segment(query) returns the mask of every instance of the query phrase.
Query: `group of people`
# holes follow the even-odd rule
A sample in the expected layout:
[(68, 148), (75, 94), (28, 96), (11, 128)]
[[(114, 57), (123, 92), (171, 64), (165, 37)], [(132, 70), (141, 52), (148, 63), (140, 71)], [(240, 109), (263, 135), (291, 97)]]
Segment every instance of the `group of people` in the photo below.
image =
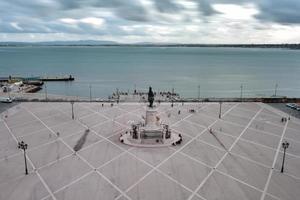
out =
[(183, 139), (182, 140), (182, 135), (180, 134), (177, 135), (181, 138), (176, 142), (172, 143), (173, 147), (174, 146), (181, 144), (181, 143)]
[[(286, 117), (282, 117), (281, 120), (282, 123), (287, 122), (287, 118)], [(290, 120), (290, 117), (288, 117), (288, 120)]]

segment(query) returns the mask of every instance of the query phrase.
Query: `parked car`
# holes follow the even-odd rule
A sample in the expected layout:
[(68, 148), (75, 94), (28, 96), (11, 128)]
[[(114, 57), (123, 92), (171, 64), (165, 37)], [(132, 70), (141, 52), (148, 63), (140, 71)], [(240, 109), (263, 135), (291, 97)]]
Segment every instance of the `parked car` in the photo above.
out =
[(300, 111), (300, 106), (297, 104), (293, 103), (290, 103), (286, 104), (286, 106), (292, 109), (294, 109), (298, 111)]
[(10, 97), (0, 97), (0, 102), (5, 103), (12, 103), (13, 99)]

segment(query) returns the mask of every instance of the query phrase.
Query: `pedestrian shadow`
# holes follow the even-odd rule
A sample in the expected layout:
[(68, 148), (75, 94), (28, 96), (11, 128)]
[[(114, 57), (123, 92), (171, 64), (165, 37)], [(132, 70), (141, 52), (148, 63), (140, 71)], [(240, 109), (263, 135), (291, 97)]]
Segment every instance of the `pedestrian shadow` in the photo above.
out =
[(87, 129), (77, 142), (73, 149), (75, 152), (79, 151), (83, 146), (86, 141), (87, 135), (88, 137), (89, 129)]

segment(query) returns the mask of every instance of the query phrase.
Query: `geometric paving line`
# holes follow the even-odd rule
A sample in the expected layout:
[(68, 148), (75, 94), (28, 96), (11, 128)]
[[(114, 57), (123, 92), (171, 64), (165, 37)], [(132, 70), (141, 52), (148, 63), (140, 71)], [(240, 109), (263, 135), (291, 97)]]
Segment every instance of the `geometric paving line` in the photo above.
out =
[(207, 143), (200, 140), (195, 140), (179, 152), (182, 153), (193, 160), (199, 160), (197, 161), (201, 163), (205, 163), (204, 165), (210, 167), (208, 168), (213, 168), (213, 167), (225, 153), (226, 151), (223, 149)]
[(235, 117), (242, 118), (243, 118), (251, 120), (253, 116), (251, 117), (247, 116), (243, 116), (239, 114), (235, 113), (231, 113), (229, 114)]
[[(186, 153), (185, 153), (181, 151), (178, 153), (189, 158), (194, 161), (199, 163), (209, 168), (213, 168), (213, 166), (211, 166), (203, 162), (192, 157)], [(172, 149), (177, 150), (175, 148)]]
[(221, 118), (220, 121), (221, 121), (225, 123), (235, 125), (236, 126), (241, 127), (243, 127), (241, 128), (246, 127), (242, 125), (231, 121), (226, 121)]
[[(167, 178), (176, 183), (182, 187), (189, 191), (191, 191), (190, 189), (170, 176), (166, 174), (160, 170), (159, 169), (155, 169), (155, 166), (151, 165), (151, 164), (144, 160), (143, 160), (129, 150), (125, 150), (125, 152), (126, 152), (134, 157), (138, 160), (142, 162), (151, 168), (153, 168), (149, 171), (155, 171), (163, 175)], [(135, 183), (132, 185), (138, 185), (137, 182), (138, 182), (142, 182), (139, 180)], [(126, 192), (129, 191), (132, 186), (130, 186), (126, 191)], [(119, 199), (121, 196), (120, 194), (120, 196), (115, 199)], [(163, 159), (162, 163), (164, 161)]]
[(3, 200), (14, 200), (18, 199), (29, 200), (37, 199), (38, 200), (46, 196), (50, 196), (48, 192), (38, 177), (35, 173), (30, 173), (27, 175), (22, 174), (24, 175), (23, 176), (18, 178), (19, 179), (12, 180), (8, 182), (4, 182), (4, 183), (0, 185), (0, 199)]
[[(65, 188), (69, 187), (78, 182), (95, 171), (96, 170), (92, 170), (90, 171), (78, 178), (60, 188), (53, 192), (55, 194), (60, 191), (65, 189)], [(113, 160), (108, 161), (102, 165), (98, 167), (98, 169), (107, 165), (121, 156), (127, 152), (125, 151), (123, 152), (117, 156), (112, 159)], [(43, 199), (47, 199), (46, 197)]]
[[(267, 148), (271, 150), (276, 150), (276, 149), (269, 146), (264, 145), (253, 141), (251, 140), (246, 139), (242, 137), (238, 140), (244, 141), (257, 145)], [(231, 137), (235, 137), (227, 133), (222, 131), (220, 132), (216, 131), (220, 134), (225, 135)], [(269, 134), (273, 136), (279, 137), (280, 136)], [(247, 128), (250, 129), (252, 128)]]
[[(262, 192), (264, 191), (260, 189), (239, 179), (232, 176), (228, 174), (217, 169), (214, 170), (230, 178), (235, 180), (248, 186), (258, 191)], [(178, 152), (185, 156), (190, 158), (191, 159), (192, 159), (197, 162), (210, 168), (215, 168), (204, 163), (203, 162), (196, 159), (183, 152)], [(268, 167), (269, 166), (264, 166), (266, 165), (260, 163), (247, 158), (243, 156), (241, 156), (237, 154), (232, 153), (230, 154), (235, 155), (239, 157), (243, 158), (260, 165), (264, 167)]]
[[(295, 179), (299, 181), (300, 181), (300, 177), (298, 177), (288, 172), (284, 172), (285, 175), (286, 173), (286, 175)], [(282, 173), (280, 172), (282, 171), (278, 169), (274, 169), (274, 171)]]
[(257, 189), (243, 183), (238, 180), (232, 178), (216, 170), (197, 193), (201, 194), (203, 196), (208, 199), (216, 199), (237, 200), (248, 200), (255, 199), (257, 200), (262, 192), (262, 191), (257, 190)]
[[(208, 179), (213, 173), (215, 170), (213, 169), (218, 169), (217, 168), (225, 158), (227, 155), (232, 149), (239, 139), (250, 125), (254, 119), (262, 110), (262, 108), (260, 108), (260, 109), (250, 121), (239, 136), (234, 142), (229, 149), (220, 160), (209, 174), (207, 176), (194, 191), (190, 197), (189, 200), (191, 200), (196, 193), (205, 183)], [(237, 103), (236, 105), (238, 105)]]
[[(181, 183), (181, 182), (176, 180), (169, 175), (157, 168), (158, 169), (153, 169), (156, 168), (149, 163), (148, 162), (141, 159), (134, 154), (130, 152), (128, 153), (130, 154), (140, 161), (144, 163), (150, 167), (154, 170), (170, 179), (174, 182), (178, 184), (189, 191), (192, 192), (192, 190), (191, 190), (186, 186)], [(192, 160), (193, 160), (201, 164), (206, 166), (206, 165), (200, 162), (199, 161), (192, 158)], [(175, 150), (177, 149), (170, 147), (171, 148)], [(183, 152), (177, 152), (181, 154)], [(162, 163), (164, 161), (163, 159)]]
[(300, 193), (300, 189), (299, 191), (300, 185), (300, 181), (299, 179), (295, 179), (284, 173), (282, 173), (278, 171), (273, 171), (272, 177), (267, 191), (268, 191), (268, 194), (272, 194), (272, 195), (277, 197), (281, 199), (288, 200), (294, 200), (299, 199)]
[(251, 162), (263, 167), (268, 168), (269, 168), (271, 167), (265, 164), (254, 160), (245, 156), (235, 153), (230, 152), (230, 155), (234, 155), (235, 156)]
[[(98, 139), (98, 141), (91, 141), (94, 142), (86, 145), (86, 141), (83, 146), (76, 150), (76, 153), (81, 151), (92, 146), (97, 144), (103, 140), (104, 139), (95, 134), (96, 135), (96, 139)], [(67, 139), (71, 139), (69, 138), (73, 136), (73, 137), (76, 135), (69, 135), (71, 136), (67, 136), (61, 139), (66, 140), (68, 141), (64, 141), (69, 144), (70, 142), (71, 144), (70, 140)], [(70, 146), (74, 146), (73, 149), (73, 151), (75, 146), (76, 148), (77, 143), (76, 141), (76, 145), (71, 145), (70, 143)], [(92, 134), (94, 134), (93, 131)]]
[(92, 174), (90, 174), (86, 177), (82, 179), (78, 182), (67, 188), (59, 192), (55, 193), (56, 197), (60, 200), (72, 200), (93, 199), (113, 199), (120, 194), (116, 189), (95, 172), (92, 172)]
[[(72, 185), (81, 180), (87, 176), (94, 172), (94, 170), (92, 170), (88, 172), (82, 175), (82, 176), (75, 179), (69, 183), (65, 185), (60, 188), (56, 189), (58, 190), (53, 191), (53, 194), (55, 194), (60, 191), (65, 189), (66, 188), (70, 187)], [(45, 200), (49, 198), (50, 197), (52, 196), (49, 195), (45, 197), (40, 200)]]
[[(195, 188), (197, 187), (198, 183), (199, 182), (204, 179), (204, 177), (208, 174), (211, 169), (211, 168), (197, 162), (190, 158), (179, 153), (175, 155), (157, 169), (160, 173), (173, 180), (192, 193)], [(173, 167), (176, 166), (178, 167)]]
[[(126, 114), (131, 114), (136, 116), (140, 118), (141, 116), (139, 114), (135, 113), (136, 110), (137, 112), (140, 108), (132, 110), (133, 111), (129, 111), (119, 107), (117, 108), (121, 110), (126, 113), (120, 115), (117, 117), (115, 118), (117, 119), (121, 117)], [(158, 116), (160, 113), (161, 112), (158, 112)]]
[[(220, 169), (215, 169), (215, 171), (220, 173), (230, 178), (235, 180), (248, 186), (258, 191), (263, 192), (262, 190), (254, 186), (243, 181), (228, 174), (224, 172), (219, 170)], [(179, 152), (183, 155), (190, 158), (191, 159), (192, 159), (197, 162), (210, 168), (214, 168), (214, 167), (207, 165), (204, 163), (202, 163), (202, 162), (191, 157), (187, 154), (182, 152)], [(249, 159), (247, 159), (250, 161), (253, 161)], [(259, 164), (263, 166), (263, 165), (259, 163)], [(237, 156), (238, 156), (240, 155), (235, 155)], [(236, 154), (232, 154), (234, 155)], [(242, 156), (241, 158), (243, 158)]]
[[(298, 141), (292, 140), (294, 139), (290, 140), (289, 140), (285, 137), (284, 136), (283, 141), (285, 141), (289, 142), (290, 145), (289, 148), (288, 148), (286, 153), (290, 155), (293, 155), (295, 157), (300, 157), (300, 142)], [(283, 148), (281, 146), (280, 151), (281, 152), (283, 152)], [(300, 135), (300, 130), (299, 133)]]
[[(50, 189), (49, 187), (41, 176), (38, 171), (35, 170), (35, 172), (46, 189), (49, 193), (53, 199), (53, 200), (57, 200), (56, 199), (54, 195)], [(9, 131), (9, 132), (16, 142), (18, 145), (18, 140), (16, 138), (12, 133), (10, 129), (4, 120), (5, 127), (6, 126)], [(36, 169), (33, 163), (27, 155), (26, 154), (26, 158), (30, 163), (33, 167), (35, 169)]]
[(266, 167), (258, 164), (249, 160), (236, 156), (232, 154), (227, 154), (226, 158), (220, 164), (217, 168), (218, 170), (223, 172), (244, 182), (257, 188), (260, 188), (260, 190), (264, 190), (263, 189), (267, 180), (270, 167)]
[(247, 129), (245, 134), (243, 135), (241, 139), (244, 139), (252, 141), (256, 143), (262, 144), (262, 145), (270, 147), (276, 150), (278, 143), (280, 139), (280, 136), (270, 135), (272, 134), (266, 134), (263, 132), (254, 130), (250, 128), (248, 129)]
[[(175, 183), (176, 183), (188, 191), (192, 193), (194, 191), (192, 190), (188, 187), (183, 184), (179, 181), (175, 179), (169, 175), (165, 173), (158, 169), (155, 170), (155, 171), (161, 174)], [(204, 199), (203, 197), (198, 194), (195, 195), (199, 197), (203, 199)]]
[[(94, 166), (93, 166), (84, 158), (79, 154), (76, 154), (76, 156), (77, 156), (90, 167), (96, 171), (96, 173), (97, 173), (108, 182), (116, 189), (122, 194), (127, 197), (127, 196), (119, 187), (114, 184), (106, 177), (101, 173), (100, 174), (99, 170), (95, 169)], [(65, 143), (65, 145), (69, 146), (69, 145)], [(72, 150), (73, 150), (70, 146), (69, 148)], [(104, 139), (106, 139), (105, 137)]]
[[(249, 158), (236, 153), (230, 152), (230, 154), (244, 159), (257, 164), (263, 167), (270, 168), (270, 166), (268, 166), (262, 163), (256, 161)], [(185, 153), (181, 151), (179, 153), (183, 154), (183, 155), (188, 157), (194, 160), (195, 161), (200, 163), (208, 167), (213, 168), (215, 167), (213, 166), (211, 166), (207, 164), (202, 161), (196, 159), (192, 157), (186, 153)], [(223, 151), (225, 150), (221, 148), (216, 146), (209, 143), (207, 143), (201, 140), (201, 142), (215, 148), (220, 150)], [(173, 147), (169, 147), (171, 148), (175, 150), (175, 148)]]
[[(110, 181), (107, 177), (102, 174), (99, 170), (95, 169), (96, 172), (103, 178), (108, 182), (115, 188), (124, 196), (129, 199), (130, 199), (127, 194), (123, 192), (120, 188)], [(81, 155), (77, 154), (78, 157), (87, 164), (93, 169), (95, 168), (86, 160)], [(119, 147), (115, 144), (106, 138), (103, 139), (105, 140), (117, 147), (119, 148), (121, 147)], [(86, 126), (79, 121), (76, 120), (76, 123), (80, 124), (87, 128)], [(94, 131), (93, 132), (99, 136), (100, 136), (99, 134)], [(59, 112), (63, 113), (62, 111)]]
[(281, 136), (274, 134), (274, 133), (263, 130), (252, 128), (254, 127), (249, 127), (248, 129), (252, 130), (265, 134), (273, 136), (280, 138)]
[[(163, 161), (158, 164), (157, 166), (153, 167), (151, 165), (152, 169), (153, 170), (151, 170), (147, 173), (135, 183), (126, 189), (128, 190), (124, 191), (127, 192), (129, 191), (141, 182), (154, 171), (157, 169), (166, 162), (173, 156), (182, 149), (189, 144), (189, 142), (193, 141), (197, 136), (194, 137), (194, 138), (180, 148), (178, 149)], [(217, 121), (218, 120), (214, 121), (217, 122)], [(204, 129), (203, 133), (205, 131)]]
[[(223, 144), (221, 143), (216, 139), (217, 142), (220, 143), (220, 144), (222, 147), (217, 146), (204, 140), (205, 139), (199, 138), (204, 134), (200, 135), (197, 137), (197, 141), (198, 140), (201, 142), (210, 146), (218, 149), (222, 151), (228, 151), (228, 149), (224, 148)], [(219, 134), (221, 135), (225, 135), (231, 137), (233, 137), (231, 135), (227, 135), (222, 133)]]
[(281, 136), (281, 138), (277, 148), (276, 154), (275, 154), (273, 162), (272, 167), (270, 170), (268, 178), (263, 191), (261, 198), (261, 200), (264, 200), (265, 196), (269, 186), (270, 182), (273, 172), (276, 162), (277, 158), (278, 157), (281, 146), (288, 124), (289, 121), (287, 121), (284, 127), (283, 132)]
[(131, 155), (127, 153), (112, 162), (111, 163), (111, 164), (105, 166), (98, 170), (99, 172), (108, 178), (112, 182), (122, 190), (125, 191), (128, 187), (136, 182), (148, 172), (151, 170), (152, 166), (146, 165), (145, 162), (146, 161), (142, 162)]
[(255, 144), (255, 143), (250, 141), (250, 142), (243, 140), (240, 139), (236, 144), (234, 148), (232, 149), (231, 153), (239, 154), (240, 155), (263, 165), (268, 166), (272, 166), (274, 156), (276, 152), (276, 150), (269, 147), (266, 147), (262, 145)]
[[(269, 191), (267, 191), (265, 197), (266, 200), (268, 199), (269, 200), (280, 199), (277, 197), (275, 197), (271, 194), (269, 194)], [(293, 175), (288, 172), (285, 172), (286, 175), (294, 178), (299, 180), (299, 177), (295, 177), (297, 176), (297, 173), (295, 174), (296, 171), (295, 170), (293, 171), (296, 176)], [(240, 156), (236, 154), (231, 154), (236, 156), (242, 158), (251, 162), (252, 162), (254, 161), (251, 159), (243, 157), (245, 156)], [(248, 142), (252, 144), (256, 144), (256, 140), (254, 140), (254, 142), (246, 140), (245, 140), (242, 138), (241, 137), (239, 141), (241, 141)], [(287, 152), (287, 156), (290, 155), (296, 158), (299, 158), (298, 153), (296, 153), (298, 155), (294, 155), (293, 156), (294, 152), (290, 153)], [(199, 199), (205, 199), (200, 197), (195, 195), (194, 198), (194, 200)], [(274, 167), (274, 173), (276, 172), (280, 172), (278, 166), (276, 170)], [(218, 144), (216, 143), (210, 143), (214, 145), (207, 144), (215, 148), (215, 146), (213, 146)], [(116, 141), (117, 143), (116, 139), (112, 140), (110, 139), (113, 143), (117, 144)], [(120, 199), (125, 199), (127, 198), (122, 195), (121, 194)], [(277, 139), (280, 140), (281, 136), (279, 134), (275, 136), (279, 138)], [(254, 162), (255, 163), (259, 165), (263, 164), (259, 162)], [(172, 150), (173, 148), (176, 152), (176, 145), (175, 147), (171, 147)], [(159, 173), (158, 169), (157, 171), (156, 169), (155, 171), (164, 176), (164, 174)], [(137, 111), (141, 112), (142, 111), (141, 109), (137, 109)], [(120, 148), (123, 149), (128, 149), (126, 148), (121, 146)], [(173, 113), (177, 114), (177, 110), (176, 113), (173, 109), (174, 112), (175, 113), (171, 112), (173, 116)], [(283, 137), (289, 140), (288, 141), (291, 139), (287, 137)], [(219, 133), (225, 135), (228, 133)], [(265, 114), (263, 114), (259, 116), (265, 116)], [(279, 154), (283, 151), (279, 150)], [(183, 152), (178, 152), (182, 155), (185, 155), (181, 153)], [(266, 146), (260, 145), (261, 147), (265, 147)], [(298, 152), (297, 147), (298, 146), (295, 146), (297, 151)], [(166, 176), (164, 177), (168, 178), (169, 180), (171, 179)], [(177, 108), (178, 107), (174, 108), (172, 108), (176, 110)], [(288, 128), (290, 124), (289, 122), (288, 126)], [(277, 133), (279, 131), (276, 131), (276, 135)], [(187, 140), (188, 140), (188, 138), (184, 138)], [(278, 159), (280, 156), (280, 155), (278, 155)], [(129, 112), (132, 110), (128, 110)], [(190, 155), (189, 153), (188, 151), (188, 155)], [(275, 147), (271, 149), (273, 149), (276, 147), (274, 146)], [(170, 180), (173, 182), (175, 181)], [(73, 191), (73, 188), (72, 190), (69, 191)], [(284, 135), (287, 136), (287, 134)], [(223, 139), (222, 142), (224, 142)], [(36, 148), (35, 148), (35, 149), (39, 150)], [(194, 161), (198, 162), (195, 160), (194, 160)], [(265, 143), (260, 143), (263, 144)], [(253, 159), (256, 160), (258, 159)], [(268, 173), (263, 173), (266, 174)], [(114, 107), (116, 107), (115, 105)], [(172, 109), (171, 107), (170, 109)], [(184, 110), (183, 112), (185, 112)], [(268, 118), (267, 116), (266, 118)], [(269, 135), (271, 135), (270, 133)], [(186, 137), (188, 137), (187, 135)], [(273, 147), (272, 145), (271, 147)], [(146, 161), (148, 161), (147, 159)], [(42, 165), (41, 167), (43, 167)], [(294, 165), (293, 167), (295, 167)], [(230, 176), (229, 174), (228, 176)], [(256, 185), (255, 183), (254, 185)], [(275, 192), (274, 194), (276, 194)], [(59, 198), (58, 196), (57, 198)], [(210, 199), (209, 197), (208, 199)], [(286, 131), (287, 133), (287, 130)], [(117, 134), (116, 135), (117, 137)], [(277, 148), (277, 145), (276, 146)]]
[(53, 164), (63, 160), (66, 158), (70, 157), (75, 154), (69, 154), (67, 155), (66, 155), (62, 157), (60, 157), (60, 158), (50, 162), (44, 165), (37, 167), (36, 170), (40, 170)]
[[(36, 118), (47, 128), (55, 135), (56, 135), (54, 131), (49, 127), (45, 124), (44, 123), (41, 119), (36, 116), (30, 111), (28, 109), (29, 114), (30, 113)], [(63, 143), (73, 152), (75, 151), (66, 143), (60, 138), (57, 140), (59, 140)], [(89, 163), (81, 158), (80, 155), (76, 154), (74, 155), (78, 156), (83, 161), (87, 164), (93, 169)], [(51, 191), (51, 197), (55, 199), (56, 199), (53, 194)], [(50, 191), (50, 188), (49, 189)]]
[(247, 139), (241, 138), (240, 137), (240, 141), (244, 141), (250, 143), (263, 147), (267, 148), (268, 149), (276, 151), (276, 149), (269, 146), (267, 146), (263, 144), (258, 143)]
[[(86, 107), (82, 105), (80, 106), (84, 107), (89, 110), (95, 114), (96, 114), (109, 120), (113, 120), (114, 119), (114, 120), (123, 116), (124, 115), (125, 115), (130, 112), (123, 110), (127, 113), (123, 113), (117, 116), (116, 118), (112, 118), (105, 115), (92, 109), (88, 107)], [(120, 109), (119, 107), (118, 109)]]
[[(97, 173), (109, 183), (124, 196), (128, 199), (131, 200), (131, 198), (122, 190), (116, 185), (113, 183), (105, 176), (98, 170), (97, 169), (95, 170), (96, 172)], [(88, 163), (86, 160), (79, 155), (78, 155), (81, 159), (87, 163)], [(92, 165), (89, 166), (92, 167)]]
[[(154, 171), (157, 169), (166, 162), (173, 156), (178, 152), (182, 150), (183, 148), (189, 144), (199, 136), (196, 136), (193, 138), (188, 142), (172, 154), (159, 164), (156, 166), (151, 170), (143, 177), (137, 182), (128, 188), (126, 191), (127, 193), (130, 190), (142, 181)], [(177, 122), (171, 125), (171, 126), (181, 122), (182, 121), (191, 116), (192, 115), (188, 115), (188, 116)], [(225, 113), (223, 115), (225, 116), (229, 111), (239, 104), (235, 104), (234, 106)], [(218, 122), (218, 118), (216, 121), (211, 124), (208, 128), (212, 126), (217, 122)], [(193, 197), (195, 195), (193, 192), (189, 199)], [(204, 129), (199, 135), (203, 134), (205, 131)], [(203, 107), (208, 107), (206, 106), (205, 106)]]
[(28, 156), (32, 161), (35, 164), (36, 168), (40, 168), (41, 166), (45, 165), (50, 162), (56, 161), (57, 160), (61, 157), (72, 154), (73, 152), (62, 142), (59, 139), (48, 145), (44, 145), (41, 147), (37, 149), (32, 151), (33, 150), (28, 151)]
[[(299, 179), (300, 177), (300, 158), (294, 157), (295, 156), (286, 155), (285, 164), (285, 173), (290, 175), (291, 176), (296, 177), (294, 178)], [(281, 168), (282, 160), (283, 156), (283, 152), (282, 154), (281, 152), (277, 159), (274, 169), (279, 171)]]
[[(141, 159), (134, 154), (129, 150), (126, 150), (126, 152), (127, 152), (140, 161), (144, 163), (150, 167), (151, 169), (152, 167), (152, 170), (156, 171), (161, 174), (165, 176), (170, 179), (172, 179), (170, 180), (180, 185), (184, 188), (190, 191), (192, 191), (184, 185), (179, 182), (171, 177), (160, 170), (159, 169), (155, 169), (155, 167), (154, 167), (149, 163), (148, 162)], [(116, 198), (116, 199), (120, 199), (118, 198), (121, 197), (121, 194), (120, 196)], [(130, 189), (131, 187), (126, 190), (126, 191)], [(140, 182), (140, 181), (141, 180), (137, 181)], [(136, 184), (137, 183), (133, 184), (136, 185)], [(198, 194), (197, 196), (199, 196)]]
[[(156, 171), (154, 171), (154, 172), (140, 183), (140, 185), (134, 187), (126, 193), (134, 200), (143, 199), (143, 200), (162, 199), (168, 199), (181, 200), (185, 199), (189, 196), (190, 192), (181, 186), (176, 183), (172, 184), (172, 180), (160, 174)], [(150, 189), (150, 194), (149, 192)]]

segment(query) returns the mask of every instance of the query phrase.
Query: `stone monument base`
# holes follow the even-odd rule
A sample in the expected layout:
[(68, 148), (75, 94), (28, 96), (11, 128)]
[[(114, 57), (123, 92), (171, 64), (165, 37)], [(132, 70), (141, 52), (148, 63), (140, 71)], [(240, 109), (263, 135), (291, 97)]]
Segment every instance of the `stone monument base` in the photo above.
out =
[(132, 125), (132, 129), (124, 134), (120, 135), (120, 141), (125, 144), (138, 147), (163, 147), (173, 145), (180, 144), (182, 140), (182, 136), (180, 134), (172, 133), (168, 125), (162, 124), (160, 119), (157, 115), (158, 111), (154, 108), (148, 108), (146, 111), (145, 125), (142, 123)]
[(180, 134), (172, 133), (170, 138), (168, 139), (163, 140), (158, 138), (151, 138), (142, 140), (140, 139), (133, 139), (130, 133), (126, 133), (122, 135), (121, 134), (120, 141), (123, 143), (131, 146), (138, 147), (165, 147), (180, 144), (182, 140), (182, 138)]

